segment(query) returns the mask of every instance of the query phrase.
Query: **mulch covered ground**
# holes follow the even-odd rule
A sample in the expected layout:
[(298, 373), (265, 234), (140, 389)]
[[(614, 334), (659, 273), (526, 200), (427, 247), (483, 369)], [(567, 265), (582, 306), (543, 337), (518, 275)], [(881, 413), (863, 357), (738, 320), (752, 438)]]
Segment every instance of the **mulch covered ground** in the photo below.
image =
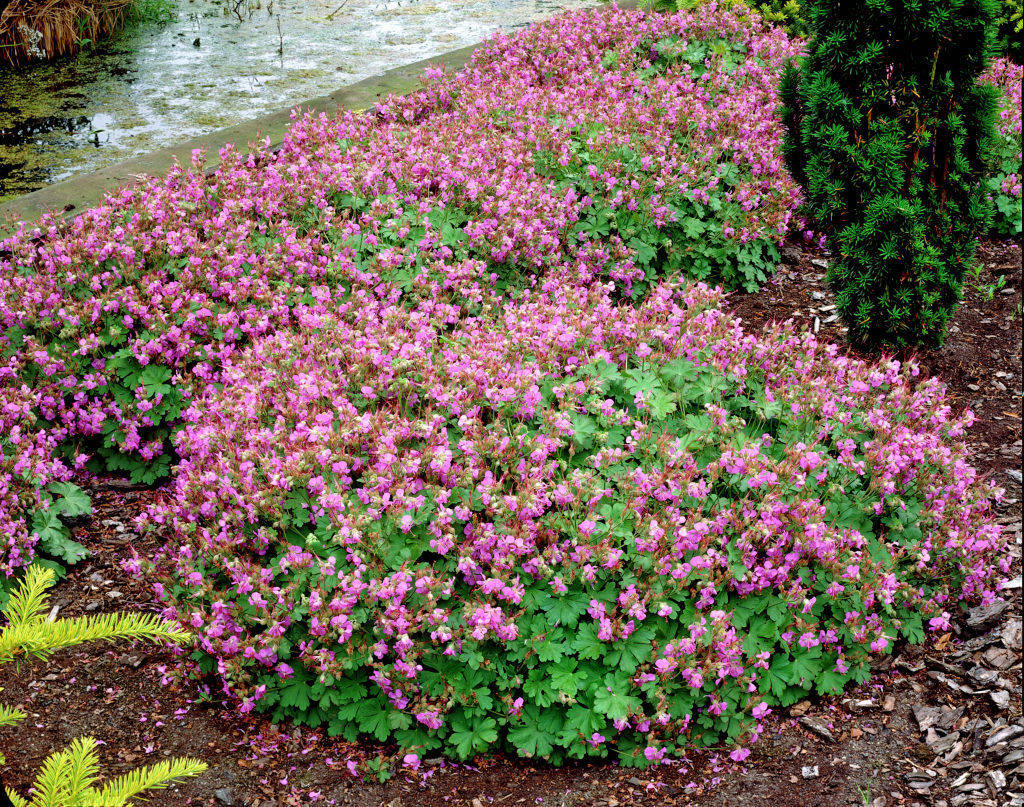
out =
[[(29, 712), (31, 720), (0, 735), (0, 748), (9, 758), (3, 781), (23, 788), (48, 754), (83, 733), (100, 739), (104, 771), (114, 775), (168, 756), (188, 755), (206, 760), (211, 769), (199, 778), (152, 797), (153, 804), (278, 807), (317, 804), (411, 807), (514, 805), (595, 805), (697, 805), (795, 807), (916, 805), (1005, 807), (1019, 803), (1024, 786), (1024, 721), (1021, 714), (1021, 585), (1019, 576), (1009, 604), (963, 614), (954, 633), (931, 638), (926, 646), (902, 647), (879, 663), (871, 682), (842, 696), (801, 703), (779, 713), (743, 768), (707, 755), (642, 771), (592, 764), (554, 768), (498, 757), (467, 767), (430, 759), (418, 776), (401, 773), (385, 784), (367, 784), (349, 774), (345, 762), (378, 753), (376, 747), (338, 742), (292, 725), (276, 726), (262, 716), (243, 718), (188, 688), (161, 683), (174, 658), (166, 651), (145, 646), (92, 646), (3, 672), (3, 701)], [(1016, 536), (1013, 550), (1018, 576), (1021, 556), (1021, 249), (1012, 243), (985, 243), (983, 271), (970, 285), (944, 348), (915, 356), (925, 370), (944, 379), (957, 406), (971, 407), (978, 419), (969, 434), (975, 463), (1008, 489), (999, 518)], [(146, 540), (136, 536), (132, 521), (160, 491), (127, 488), (115, 481), (93, 488), (95, 515), (75, 528), (76, 538), (94, 552), (52, 591), (62, 616), (153, 606), (145, 588), (119, 568), (130, 544), (145, 552)], [(828, 256), (786, 247), (787, 263), (758, 295), (734, 294), (731, 304), (752, 330), (773, 319), (792, 319), (841, 344), (845, 338), (823, 279)]]

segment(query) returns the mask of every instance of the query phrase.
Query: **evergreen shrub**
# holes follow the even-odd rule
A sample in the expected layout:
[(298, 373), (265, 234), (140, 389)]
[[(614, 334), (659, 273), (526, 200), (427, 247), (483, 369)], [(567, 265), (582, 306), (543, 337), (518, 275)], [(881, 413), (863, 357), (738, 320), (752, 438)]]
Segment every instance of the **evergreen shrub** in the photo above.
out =
[(804, 0), (810, 32), (807, 57), (786, 71), (781, 93), (788, 136), (783, 150), (794, 177), (805, 189), (807, 215), (815, 227), (827, 234), (834, 257), (827, 273), (852, 342), (866, 346), (940, 344), (960, 298), (963, 277), (975, 261), (976, 239), (987, 228), (991, 212), (982, 188), (994, 142), (998, 90), (978, 80), (985, 68), (993, 34), (991, 0), (914, 0), (880, 0), (867, 4), (842, 0)]

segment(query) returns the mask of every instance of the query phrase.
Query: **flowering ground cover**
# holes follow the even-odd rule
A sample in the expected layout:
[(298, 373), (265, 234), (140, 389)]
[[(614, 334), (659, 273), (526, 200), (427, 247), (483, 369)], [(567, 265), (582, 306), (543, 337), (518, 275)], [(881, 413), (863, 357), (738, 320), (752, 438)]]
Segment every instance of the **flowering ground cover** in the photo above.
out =
[(610, 301), (604, 289), (566, 289), (551, 299), (529, 298), (449, 326), (431, 310), (355, 303), (334, 315), (258, 341), (225, 370), (222, 387), (192, 404), (177, 442), (182, 458), (171, 504), (150, 516), (172, 534), (167, 553), (156, 562), (158, 589), (171, 614), (198, 630), (204, 671), (216, 670), (246, 710), (258, 706), (353, 737), (365, 732), (419, 753), (439, 747), (466, 758), (496, 746), (558, 760), (617, 751), (622, 762), (644, 765), (687, 745), (739, 740), (770, 708), (865, 677), (871, 652), (946, 625), (955, 598), (990, 598), (1010, 561), (994, 562), (1004, 542), (990, 519), (990, 489), (966, 463), (960, 438), (969, 419), (952, 418), (937, 382), (910, 387), (915, 369), (855, 362), (785, 326), (753, 338), (721, 310), (719, 291), (658, 285), (640, 307)]
[[(86, 463), (151, 482), (166, 476), (173, 460), (169, 437), (185, 397), (214, 378), (222, 358), (251, 336), (294, 324), (295, 307), (323, 305), (325, 290), (387, 276), (418, 295), (446, 294), (464, 307), (543, 273), (565, 283), (610, 277), (624, 294), (638, 296), (655, 277), (682, 271), (689, 276), (754, 289), (778, 259), (774, 246), (790, 228), (797, 200), (795, 186), (782, 169), (774, 94), (779, 66), (800, 49), (782, 33), (734, 15), (705, 10), (672, 18), (626, 12), (563, 18), (487, 45), (458, 77), (432, 76), (421, 94), (385, 100), (373, 115), (299, 120), (278, 156), (229, 152), (212, 179), (194, 165), (148, 187), (123, 191), (111, 204), (78, 217), (71, 228), (26, 229), (0, 249), (5, 355), (2, 425), (7, 438), (0, 473), (0, 519), (8, 539), (0, 563), (4, 578), (33, 558), (36, 547), (69, 563), (79, 556), (59, 518), (82, 510), (62, 496), (75, 471)], [(1003, 117), (1006, 160), (992, 182), (1005, 229), (1019, 224), (1020, 184), (1011, 160), (1020, 150), (1019, 66), (999, 61), (991, 73), (1010, 98)]]
[[(753, 284), (767, 275), (796, 203), (795, 186), (780, 169), (777, 128), (771, 116), (777, 67), (798, 49), (783, 36), (733, 16), (693, 15), (675, 20), (620, 11), (557, 20), (487, 44), (459, 76), (431, 76), (422, 93), (384, 100), (374, 114), (298, 120), (278, 155), (225, 153), (216, 174), (207, 178), (198, 163), (142, 188), (125, 190), (108, 205), (79, 217), (70, 228), (27, 229), (3, 244), (4, 432), (13, 435), (3, 458), (2, 518), (7, 538), (0, 565), (5, 576), (31, 560), (38, 542), (50, 554), (73, 555), (56, 515), (51, 482), (66, 483), (81, 465), (131, 473), (138, 482), (166, 477), (173, 459), (169, 438), (185, 397), (216, 379), (220, 362), (252, 336), (296, 324), (296, 310), (328, 305), (332, 296), (353, 285), (371, 289), (385, 276), (411, 297), (445, 294), (463, 308), (512, 287), (538, 282), (587, 283), (600, 276), (617, 280), (620, 294), (637, 296), (654, 277), (683, 269), (696, 276)], [(684, 41), (709, 40), (711, 49), (679, 51)], [(758, 59), (740, 63), (738, 56), (749, 49)]]
[[(989, 520), (990, 489), (966, 463), (960, 435), (970, 418), (953, 417), (937, 384), (911, 386), (912, 368), (858, 364), (788, 329), (749, 338), (720, 309), (720, 294), (679, 277), (754, 289), (771, 272), (800, 200), (779, 159), (775, 91), (779, 67), (801, 47), (750, 17), (705, 9), (669, 17), (617, 10), (566, 16), (490, 42), (458, 76), (432, 75), (417, 95), (383, 100), (372, 114), (300, 118), (278, 154), (227, 152), (211, 177), (198, 162), (62, 226), (26, 230), (2, 245), (4, 347), (0, 513), (6, 539), (0, 570), (9, 575), (41, 553), (71, 562), (81, 553), (61, 520), (89, 508), (73, 481), (107, 468), (149, 483), (175, 473), (176, 504), (151, 515), (170, 545), (151, 567), (168, 608), (205, 633), (196, 661), (243, 704), (355, 734), (392, 738), (415, 754), (438, 746), (464, 757), (495, 746), (554, 759), (617, 752), (624, 761), (644, 765), (689, 744), (753, 735), (769, 706), (864, 675), (869, 654), (943, 624), (955, 599), (994, 597), (1002, 539)], [(1019, 177), (1007, 173), (995, 192), (1020, 200)], [(996, 81), (1012, 81), (1013, 68), (997, 68)]]
[[(207, 695), (190, 680), (169, 686), (160, 680), (175, 661), (168, 651), (144, 652), (93, 647), (59, 656), (46, 665), (25, 665), (4, 678), (4, 702), (36, 716), (34, 722), (53, 729), (18, 736), (0, 731), (0, 750), (9, 756), (4, 781), (23, 790), (50, 752), (85, 732), (103, 740), (103, 766), (113, 774), (127, 772), (148, 759), (201, 753), (211, 771), (160, 797), (167, 807), (206, 804), (228, 789), (236, 802), (295, 804), (416, 804), (428, 807), (497, 803), (545, 803), (609, 807), (616, 803), (665, 807), (685, 804), (712, 807), (800, 805), (822, 800), (851, 807), (863, 804), (863, 795), (901, 793), (907, 802), (929, 804), (958, 795), (963, 771), (970, 765), (969, 783), (985, 783), (991, 754), (1009, 754), (1002, 807), (1009, 807), (1021, 786), (1012, 745), (985, 747), (988, 735), (1001, 729), (986, 729), (949, 765), (932, 766), (917, 756), (922, 737), (914, 712), (924, 707), (955, 705), (984, 727), (1021, 720), (1016, 688), (1002, 711), (983, 687), (967, 695), (938, 679), (964, 684), (947, 667), (974, 674), (996, 668), (976, 654), (989, 628), (970, 628), (954, 609), (953, 627), (916, 646), (897, 641), (893, 653), (873, 660), (870, 680), (833, 696), (810, 698), (787, 708), (774, 708), (744, 764), (730, 763), (726, 751), (696, 749), (643, 771), (592, 758), (555, 767), (541, 759), (498, 754), (463, 763), (426, 756), (417, 771), (401, 768), (399, 758), (387, 783), (354, 776), (347, 767), (392, 751), (373, 740), (352, 742), (288, 721), (275, 723), (269, 712), (238, 713), (238, 703)], [(956, 412), (969, 405), (977, 417), (966, 433), (972, 464), (1007, 485), (1007, 496), (996, 504), (996, 521), (1005, 525), (1015, 569), (1019, 572), (1020, 492), (1008, 473), (1020, 467), (1019, 379), (1007, 377), (1020, 362), (1020, 250), (1013, 243), (983, 242), (983, 286), (1004, 275), (1014, 294), (998, 293), (991, 299), (972, 283), (956, 316), (956, 330), (941, 350), (922, 354), (922, 375), (938, 375), (947, 386), (946, 400)], [(144, 532), (133, 521), (149, 504), (173, 495), (170, 486), (134, 490), (115, 478), (86, 482), (94, 514), (71, 524), (74, 537), (92, 552), (54, 588), (54, 603), (65, 616), (152, 607), (150, 584), (120, 567), (133, 550), (152, 557), (164, 541), (157, 531)], [(842, 340), (841, 323), (829, 319), (830, 296), (819, 263), (829, 255), (788, 245), (774, 281), (761, 292), (730, 294), (727, 306), (751, 333), (788, 316), (813, 330), (815, 314), (821, 319), (819, 339)], [(1020, 590), (1004, 592), (1011, 605), (1001, 618), (1007, 625), (1020, 618)], [(923, 766), (937, 772), (926, 795), (915, 789)], [(1020, 664), (998, 674), (1020, 686)], [(805, 723), (827, 726), (833, 739), (814, 733)], [(804, 766), (819, 766), (819, 778), (803, 779)], [(68, 703), (88, 702), (91, 708), (67, 711)], [(980, 802), (991, 797), (987, 789), (974, 794)]]

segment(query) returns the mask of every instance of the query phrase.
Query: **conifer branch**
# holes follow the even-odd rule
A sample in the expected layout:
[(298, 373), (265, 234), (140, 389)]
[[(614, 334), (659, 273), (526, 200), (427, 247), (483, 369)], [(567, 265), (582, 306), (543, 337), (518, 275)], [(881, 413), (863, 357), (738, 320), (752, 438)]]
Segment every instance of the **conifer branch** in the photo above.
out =
[[(120, 613), (62, 619), (47, 619), (48, 590), (54, 579), (53, 571), (40, 567), (30, 567), (3, 610), (8, 624), (0, 629), (0, 665), (28, 657), (45, 658), (56, 650), (92, 641), (128, 639), (181, 644), (189, 640), (189, 635), (177, 626), (152, 614)], [(50, 755), (43, 764), (33, 785), (31, 802), (15, 793), (6, 793), (0, 781), (0, 807), (122, 807), (146, 790), (163, 788), (206, 770), (206, 764), (190, 758), (165, 761), (121, 776), (99, 788), (99, 760), (96, 739), (84, 737), (74, 740), (66, 749)], [(21, 710), (0, 705), (0, 728), (13, 725), (27, 717)]]

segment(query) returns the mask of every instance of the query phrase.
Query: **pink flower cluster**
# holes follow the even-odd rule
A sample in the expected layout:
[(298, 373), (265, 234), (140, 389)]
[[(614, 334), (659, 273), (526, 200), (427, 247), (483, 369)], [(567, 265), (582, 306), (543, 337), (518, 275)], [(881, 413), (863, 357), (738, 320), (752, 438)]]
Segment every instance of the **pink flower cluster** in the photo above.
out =
[[(982, 81), (993, 83), (1001, 92), (1004, 98), (999, 110), (998, 131), (1001, 140), (1016, 147), (1016, 158), (1013, 170), (1006, 174), (998, 191), (1011, 198), (1020, 199), (1022, 195), (1020, 168), (1022, 161), (1022, 83), (1024, 83), (1024, 67), (1006, 58), (993, 59), (989, 68), (982, 77)], [(1018, 234), (1021, 226), (1019, 217), (1016, 225)]]

